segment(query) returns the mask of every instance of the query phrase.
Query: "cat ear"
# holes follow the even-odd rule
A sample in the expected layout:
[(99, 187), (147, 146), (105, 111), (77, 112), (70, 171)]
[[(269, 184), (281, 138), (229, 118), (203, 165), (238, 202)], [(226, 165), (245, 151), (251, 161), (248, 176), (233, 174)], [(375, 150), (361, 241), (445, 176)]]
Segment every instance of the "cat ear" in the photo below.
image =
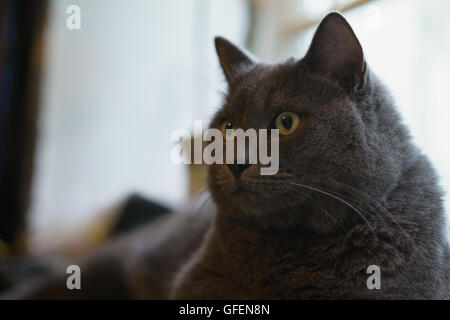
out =
[(365, 81), (366, 66), (362, 48), (351, 27), (342, 15), (336, 12), (331, 12), (321, 22), (316, 31), (309, 49), (305, 57), (306, 63), (312, 68), (313, 72), (316, 71), (329, 74), (338, 78), (342, 85), (351, 90), (358, 90), (364, 87)]
[(220, 64), (227, 80), (229, 84), (232, 84), (234, 81), (254, 64), (253, 59), (249, 57), (249, 55), (245, 53), (227, 40), (221, 37), (215, 37), (215, 43), (216, 51), (219, 58)]

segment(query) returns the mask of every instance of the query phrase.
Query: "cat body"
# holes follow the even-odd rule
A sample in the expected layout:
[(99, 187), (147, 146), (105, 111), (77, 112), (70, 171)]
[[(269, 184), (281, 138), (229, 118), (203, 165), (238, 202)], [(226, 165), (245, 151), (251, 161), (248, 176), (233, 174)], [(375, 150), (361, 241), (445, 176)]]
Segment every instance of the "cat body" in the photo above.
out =
[[(174, 297), (182, 299), (450, 299), (449, 275), (450, 255), (444, 239), (430, 242), (439, 232), (441, 220), (433, 215), (427, 204), (417, 201), (424, 193), (435, 191), (418, 188), (412, 193), (400, 188), (392, 192), (389, 210), (408, 212), (421, 212), (424, 216), (416, 216), (417, 221), (426, 217), (432, 222), (422, 229), (414, 220), (409, 222), (402, 219), (397, 220), (404, 230), (399, 232), (397, 225), (372, 222), (373, 231), (366, 224), (357, 224), (346, 233), (318, 236), (301, 232), (288, 234), (265, 231), (237, 219), (228, 218), (229, 214), (223, 215), (219, 211), (203, 245), (178, 276)], [(381, 273), (381, 285), (379, 289), (368, 289), (367, 282), (372, 273), (367, 270), (372, 265), (379, 266)], [(413, 184), (421, 177), (415, 174), (429, 168), (428, 162), (423, 157), (411, 171), (411, 176), (404, 182)], [(404, 199), (409, 197), (410, 205), (404, 206)], [(242, 215), (237, 208), (234, 214)], [(375, 231), (377, 238), (372, 235)]]
[[(209, 187), (218, 210), (213, 226), (199, 251), (183, 269), (175, 282), (173, 298), (185, 299), (450, 299), (450, 261), (441, 191), (434, 170), (427, 159), (412, 143), (408, 131), (403, 124), (386, 89), (367, 67), (360, 44), (346, 20), (337, 13), (331, 13), (320, 23), (306, 57), (298, 61), (291, 59), (279, 65), (266, 65), (254, 62), (249, 56), (224, 39), (216, 38), (216, 49), (229, 86), (229, 91), (223, 106), (211, 123), (211, 127), (220, 129), (223, 123), (229, 128), (273, 128), (280, 116), (294, 118), (301, 124), (279, 139), (280, 171), (274, 176), (259, 176), (260, 163), (246, 166), (215, 164), (209, 167)], [(380, 285), (375, 289), (368, 283), (374, 266), (380, 270)], [(293, 120), (285, 122), (292, 127)]]

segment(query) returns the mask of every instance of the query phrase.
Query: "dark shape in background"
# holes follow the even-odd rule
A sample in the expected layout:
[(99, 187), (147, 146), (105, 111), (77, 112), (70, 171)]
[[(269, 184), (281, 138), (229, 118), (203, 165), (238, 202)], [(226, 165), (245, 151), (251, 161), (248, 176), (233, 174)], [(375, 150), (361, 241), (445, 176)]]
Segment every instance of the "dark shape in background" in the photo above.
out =
[(0, 4), (0, 222), (0, 241), (3, 247), (13, 245), (14, 250), (20, 249), (19, 239), (24, 230), (27, 209), (29, 202), (36, 133), (36, 119), (38, 110), (40, 69), (42, 57), (43, 39), (42, 34), (46, 18), (47, 0), (36, 0), (32, 1), (20, 0), (2, 0)]
[(149, 200), (138, 194), (132, 194), (126, 201), (120, 213), (117, 221), (111, 232), (110, 236), (116, 236), (120, 234), (124, 234), (138, 227), (146, 224), (170, 212), (169, 208), (163, 206), (156, 202)]

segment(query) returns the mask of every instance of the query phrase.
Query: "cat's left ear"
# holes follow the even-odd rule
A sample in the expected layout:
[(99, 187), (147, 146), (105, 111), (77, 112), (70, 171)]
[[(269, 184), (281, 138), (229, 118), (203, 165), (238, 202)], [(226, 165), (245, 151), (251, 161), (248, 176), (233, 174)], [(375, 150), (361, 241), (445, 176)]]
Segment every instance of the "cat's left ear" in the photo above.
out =
[(254, 60), (248, 55), (227, 40), (221, 37), (215, 37), (215, 45), (218, 57), (225, 76), (229, 84), (232, 85), (235, 80), (244, 73), (254, 64)]
[(366, 65), (363, 52), (361, 45), (351, 27), (342, 15), (336, 12), (331, 12), (321, 22), (315, 33), (309, 49), (304, 59), (309, 66), (315, 71), (328, 74), (337, 78), (343, 86), (352, 91), (360, 90), (364, 87), (366, 80)]

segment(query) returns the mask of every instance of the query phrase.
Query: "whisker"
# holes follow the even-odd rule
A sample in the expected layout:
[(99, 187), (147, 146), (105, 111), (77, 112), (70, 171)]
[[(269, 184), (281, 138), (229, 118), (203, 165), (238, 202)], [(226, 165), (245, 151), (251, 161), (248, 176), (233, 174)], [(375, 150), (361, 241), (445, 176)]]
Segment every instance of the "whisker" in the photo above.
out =
[[(406, 232), (402, 227), (393, 217), (392, 213), (387, 210), (378, 200), (363, 192), (349, 185), (336, 181), (331, 181), (326, 179), (321, 181), (332, 187), (339, 188), (343, 189), (351, 193), (355, 196), (359, 198), (360, 201), (368, 202), (368, 205), (374, 209), (373, 212), (376, 216), (382, 220), (386, 217), (397, 226), (407, 239), (410, 239), (409, 235)], [(349, 199), (349, 197), (335, 192), (337, 194), (342, 197)], [(381, 210), (385, 215), (385, 216), (380, 215), (377, 210)]]
[(315, 191), (328, 196), (335, 199), (351, 208), (352, 209), (361, 217), (368, 226), (373, 234), (378, 240), (378, 238), (372, 226), (365, 216), (357, 209), (351, 204), (345, 200), (344, 200), (337, 196), (328, 192), (309, 186), (302, 184), (291, 182), (287, 182), (290, 184), (302, 187), (310, 190)]
[[(305, 200), (307, 204), (312, 206), (317, 209), (318, 209), (324, 213), (328, 218), (337, 224), (344, 233), (347, 233), (348, 231), (342, 224), (338, 219), (338, 218), (333, 216), (324, 208), (319, 205), (317, 201), (311, 197), (307, 195), (302, 193), (301, 195), (306, 197)], [(293, 195), (293, 196), (297, 196), (299, 195), (291, 192), (289, 193)]]

